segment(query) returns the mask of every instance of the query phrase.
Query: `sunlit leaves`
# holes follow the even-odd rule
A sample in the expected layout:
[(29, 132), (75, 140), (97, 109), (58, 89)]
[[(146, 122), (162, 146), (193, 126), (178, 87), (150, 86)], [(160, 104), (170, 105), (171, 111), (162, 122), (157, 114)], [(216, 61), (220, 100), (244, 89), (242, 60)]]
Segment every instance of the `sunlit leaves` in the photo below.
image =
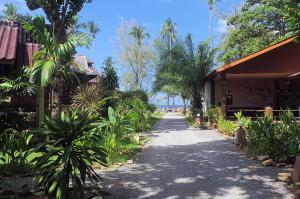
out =
[(76, 47), (81, 46), (88, 46), (92, 40), (85, 34), (73, 34), (69, 35), (65, 42), (58, 42), (49, 32), (45, 23), (45, 18), (42, 16), (38, 16), (34, 18), (33, 23), (27, 22), (23, 22), (23, 26), (26, 32), (28, 32), (32, 34), (37, 43), (41, 45), (39, 51), (35, 53), (34, 58), (34, 65), (32, 70), (34, 78), (42, 87), (46, 87), (47, 85), (51, 84), (54, 78), (58, 76), (63, 75), (64, 68), (69, 67), (70, 63), (64, 63), (64, 61), (69, 55), (74, 53)]

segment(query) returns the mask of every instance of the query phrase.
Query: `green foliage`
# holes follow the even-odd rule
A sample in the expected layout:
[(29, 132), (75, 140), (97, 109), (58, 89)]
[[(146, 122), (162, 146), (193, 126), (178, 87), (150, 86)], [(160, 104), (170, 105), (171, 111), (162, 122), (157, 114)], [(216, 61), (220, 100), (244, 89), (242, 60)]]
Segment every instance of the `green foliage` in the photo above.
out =
[(103, 83), (103, 87), (107, 90), (114, 91), (119, 88), (119, 79), (117, 75), (117, 72), (113, 65), (114, 65), (114, 62), (112, 61), (112, 57), (109, 57), (105, 59), (103, 65), (103, 73), (101, 77)]
[(4, 129), (6, 130), (1, 130), (0, 135), (0, 143), (1, 147), (0, 156), (0, 161), (6, 169), (2, 168), (3, 169), (0, 173), (0, 177), (2, 175), (6, 176), (7, 175), (11, 176), (12, 175), (23, 174), (30, 171), (29, 164), (27, 160), (27, 158), (32, 152), (29, 145), (32, 138), (32, 135), (27, 131), (18, 131), (14, 129)]
[(145, 91), (141, 90), (137, 90), (133, 91), (128, 91), (121, 93), (120, 99), (123, 100), (128, 100), (132, 99), (137, 98), (141, 99), (145, 104), (148, 104), (149, 100), (148, 98), (148, 94)]
[(82, 111), (87, 110), (92, 113), (101, 113), (104, 111), (107, 101), (111, 99), (110, 97), (104, 97), (103, 93), (105, 92), (100, 82), (91, 85), (90, 84), (82, 85), (77, 88), (75, 92), (75, 94), (72, 98), (72, 108), (77, 109)]
[(74, 198), (77, 192), (81, 195), (83, 192), (83, 187), (87, 179), (96, 184), (101, 178), (93, 169), (92, 164), (97, 163), (102, 165), (106, 165), (106, 155), (102, 147), (96, 146), (92, 143), (100, 142), (101, 136), (95, 132), (99, 122), (95, 119), (90, 119), (88, 114), (76, 111), (71, 112), (62, 112), (58, 118), (54, 119), (46, 118), (45, 122), (41, 129), (34, 135), (42, 137), (46, 140), (44, 142), (35, 147), (35, 151), (41, 154), (33, 160), (39, 173), (37, 177), (40, 187), (44, 188), (46, 193), (57, 198), (68, 198), (69, 188), (69, 181), (72, 181)]
[(101, 130), (100, 133), (104, 135), (103, 144), (102, 144), (104, 148), (107, 152), (107, 160), (109, 164), (116, 162), (116, 160), (121, 152), (121, 147), (120, 149), (121, 142), (125, 140), (130, 134), (134, 132), (134, 130), (131, 126), (131, 124), (132, 116), (128, 114), (119, 113), (115, 111), (112, 107), (108, 107), (108, 118), (103, 118), (101, 121), (100, 126)]
[(139, 98), (130, 98), (132, 99), (128, 99), (120, 100), (120, 101), (117, 105), (117, 112), (120, 113), (125, 114), (129, 114), (133, 116), (132, 122), (135, 132), (139, 133), (149, 129), (151, 127), (150, 125), (150, 121), (151, 113), (149, 109), (148, 108), (147, 104), (146, 104)]
[(249, 148), (249, 152), (256, 155), (269, 155), (274, 159), (278, 161), (286, 161), (298, 154), (298, 145), (300, 141), (300, 128), (296, 121), (294, 116), (291, 111), (287, 111), (281, 113), (279, 117), (280, 122), (274, 123), (272, 118), (264, 116), (256, 121), (251, 122), (248, 131), (248, 135), (250, 142)]
[(236, 122), (228, 120), (224, 120), (221, 116), (221, 118), (219, 118), (218, 123), (218, 129), (223, 133), (231, 135), (235, 135), (236, 130), (239, 128), (238, 124)]
[(252, 118), (243, 116), (241, 111), (238, 111), (240, 112), (234, 114), (238, 121), (238, 125), (239, 125), (246, 129), (246, 131), (249, 127), (251, 120), (251, 119)]
[(252, 121), (249, 126), (248, 133), (248, 137), (250, 142), (249, 145), (249, 149), (250, 153), (257, 155), (270, 155), (270, 154), (275, 143), (275, 129), (272, 118), (266, 117), (262, 117), (255, 120), (257, 121)]
[(222, 44), (220, 47), (222, 49), (220, 61), (227, 63), (239, 59), (264, 48), (281, 39), (286, 36), (287, 30), (286, 26), (286, 22), (284, 18), (285, 14), (283, 7), (287, 2), (287, 0), (246, 0), (243, 5), (241, 10), (237, 13), (228, 18), (227, 22), (229, 27), (229, 31)]
[(0, 19), (5, 19), (3, 20), (18, 22), (27, 21), (31, 21), (31, 16), (29, 14), (23, 15), (18, 13), (18, 9), (17, 6), (12, 3), (8, 3), (4, 5), (3, 14), (3, 16), (0, 15)]
[(211, 69), (213, 65), (214, 51), (209, 47), (208, 42), (201, 42), (196, 48), (192, 40), (192, 36), (190, 34), (185, 38), (184, 42), (179, 42), (175, 44), (171, 51), (167, 49), (159, 51), (159, 64), (156, 73), (156, 78), (154, 84), (154, 91), (164, 91), (167, 85), (169, 87), (177, 88), (177, 92), (183, 96), (190, 97), (193, 108), (202, 109), (202, 104), (203, 90), (205, 82), (205, 78)]
[(69, 35), (67, 39), (64, 43), (58, 43), (48, 30), (47, 30), (44, 17), (38, 16), (34, 18), (32, 23), (27, 22), (23, 22), (23, 27), (25, 31), (31, 33), (37, 43), (43, 45), (43, 48), (34, 55), (34, 63), (33, 67), (28, 68), (28, 71), (35, 80), (43, 87), (44, 87), (52, 83), (55, 78), (62, 77), (65, 79), (70, 80), (70, 78), (77, 79), (74, 72), (70, 71), (70, 62), (67, 58), (74, 53), (76, 47), (81, 46), (88, 46), (91, 40), (84, 34), (77, 35), (75, 34)]
[(222, 117), (222, 115), (221, 108), (219, 107), (211, 107), (213, 108), (209, 108), (207, 112), (208, 118), (209, 121), (215, 123), (217, 123), (220, 117)]
[(76, 17), (83, 7), (85, 3), (89, 3), (92, 1), (90, 0), (71, 0), (65, 1), (43, 0), (26, 0), (27, 5), (30, 10), (34, 10), (41, 9), (46, 13), (47, 18), (51, 25), (51, 30), (53, 31), (55, 39), (60, 42), (64, 42), (66, 38), (68, 29), (74, 25), (74, 17)]
[[(285, 11), (287, 12), (286, 20), (287, 22), (287, 26), (290, 33), (294, 35), (300, 36), (300, 2), (297, 0), (287, 0), (286, 7)], [(298, 43), (300, 40), (298, 37), (297, 39)]]
[(4, 91), (2, 92), (12, 95), (10, 94), (14, 94), (20, 96), (29, 95), (33, 95), (36, 91), (37, 88), (33, 81), (31, 80), (30, 76), (31, 75), (27, 72), (26, 67), (23, 67), (18, 74), (14, 78), (6, 77), (1, 77), (0, 80), (0, 91)]

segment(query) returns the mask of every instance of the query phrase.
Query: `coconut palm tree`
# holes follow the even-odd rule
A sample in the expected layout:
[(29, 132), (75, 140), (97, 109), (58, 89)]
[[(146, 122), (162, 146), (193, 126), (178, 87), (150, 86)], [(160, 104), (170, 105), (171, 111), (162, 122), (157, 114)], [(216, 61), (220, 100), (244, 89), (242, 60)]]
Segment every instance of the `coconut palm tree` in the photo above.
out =
[(171, 53), (172, 46), (175, 39), (176, 41), (176, 33), (177, 35), (176, 28), (176, 24), (174, 23), (173, 22), (171, 18), (168, 18), (165, 22), (163, 26), (161, 31), (161, 35), (163, 39), (166, 38), (167, 38), (169, 45), (169, 50)]
[(17, 7), (13, 4), (11, 3), (7, 3), (9, 4), (5, 4), (4, 7), (3, 13), (4, 15), (0, 18), (2, 18), (9, 21), (17, 21), (18, 19)]
[(209, 23), (210, 25), (209, 29), (210, 29), (211, 48), (213, 48), (213, 37), (212, 22), (212, 17), (213, 11), (215, 7), (216, 2), (220, 2), (222, 0), (208, 0), (209, 12), (210, 10), (209, 14), (210, 12), (210, 19)]
[[(168, 43), (169, 53), (170, 60), (172, 58), (171, 53), (173, 43), (176, 38), (176, 33), (177, 35), (176, 28), (176, 24), (174, 23), (173, 22), (171, 18), (168, 18), (165, 22), (163, 26), (161, 31), (161, 35), (163, 39), (167, 39)], [(168, 93), (166, 99), (167, 101), (166, 106), (167, 104), (167, 109), (169, 109), (169, 105), (170, 97)]]
[(95, 42), (97, 33), (101, 31), (97, 24), (93, 21), (88, 21), (87, 23), (83, 23), (83, 25), (82, 25), (84, 28), (85, 29), (88, 31), (93, 39), (93, 58), (95, 63)]
[(150, 36), (150, 34), (145, 31), (145, 27), (141, 26), (134, 26), (131, 28), (131, 32), (130, 30), (129, 35), (133, 37), (137, 50), (137, 56), (138, 60), (137, 67), (135, 73), (135, 85), (137, 90), (141, 90), (142, 84), (142, 56), (141, 47), (145, 38), (149, 38)]

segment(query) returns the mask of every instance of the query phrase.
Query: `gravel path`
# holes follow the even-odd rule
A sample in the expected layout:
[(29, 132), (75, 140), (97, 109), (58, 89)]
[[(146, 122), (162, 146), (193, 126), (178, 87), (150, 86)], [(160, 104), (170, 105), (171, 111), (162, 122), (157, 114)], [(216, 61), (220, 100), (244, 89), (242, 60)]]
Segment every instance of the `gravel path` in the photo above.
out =
[(105, 172), (104, 177), (104, 184), (112, 195), (104, 198), (110, 199), (113, 198), (119, 199), (140, 198), (153, 198), (157, 199), (164, 198), (172, 199), (181, 198), (199, 198), (203, 199), (210, 198), (226, 198), (231, 199), (242, 198), (269, 199), (293, 198), (285, 186), (285, 185), (274, 180), (279, 170), (274, 168), (265, 168), (258, 165), (255, 161), (251, 160), (240, 154), (239, 150), (235, 146), (213, 131), (207, 130), (189, 130), (182, 115), (169, 113), (165, 115), (163, 119), (158, 124), (153, 138), (147, 145), (141, 155), (134, 164), (115, 169), (111, 169)]

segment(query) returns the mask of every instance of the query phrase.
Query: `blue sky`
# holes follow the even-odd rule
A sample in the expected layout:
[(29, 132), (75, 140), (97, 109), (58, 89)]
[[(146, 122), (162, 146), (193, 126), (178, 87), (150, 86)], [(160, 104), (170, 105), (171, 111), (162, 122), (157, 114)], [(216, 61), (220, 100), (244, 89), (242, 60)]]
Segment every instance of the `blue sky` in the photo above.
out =
[[(117, 29), (120, 24), (120, 18), (123, 18), (129, 21), (133, 19), (139, 24), (145, 26), (147, 32), (150, 33), (152, 39), (158, 37), (163, 23), (169, 16), (176, 23), (178, 32), (181, 37), (191, 32), (196, 43), (209, 38), (209, 11), (207, 3), (207, 0), (93, 0), (93, 2), (85, 5), (83, 9), (80, 13), (80, 21), (83, 22), (91, 20), (95, 21), (101, 27), (101, 32), (97, 34), (96, 43), (96, 58), (95, 62), (98, 70), (101, 70), (103, 59), (111, 55), (116, 63), (117, 68), (121, 71), (123, 67), (119, 62), (117, 33)], [(234, 12), (235, 6), (240, 7), (243, 0), (222, 0), (222, 2), (217, 4), (217, 9), (214, 15), (213, 21), (214, 37), (219, 38), (226, 33), (226, 22), (222, 19), (221, 15), (227, 15)], [(0, 0), (0, 10), (3, 9), (3, 4), (10, 2), (14, 3), (18, 8), (21, 13), (42, 14), (43, 11), (29, 12), (27, 8), (24, 0)], [(87, 55), (91, 59), (93, 58), (92, 53), (92, 49), (78, 49), (78, 53)], [(219, 39), (215, 39), (215, 44), (216, 46)]]

